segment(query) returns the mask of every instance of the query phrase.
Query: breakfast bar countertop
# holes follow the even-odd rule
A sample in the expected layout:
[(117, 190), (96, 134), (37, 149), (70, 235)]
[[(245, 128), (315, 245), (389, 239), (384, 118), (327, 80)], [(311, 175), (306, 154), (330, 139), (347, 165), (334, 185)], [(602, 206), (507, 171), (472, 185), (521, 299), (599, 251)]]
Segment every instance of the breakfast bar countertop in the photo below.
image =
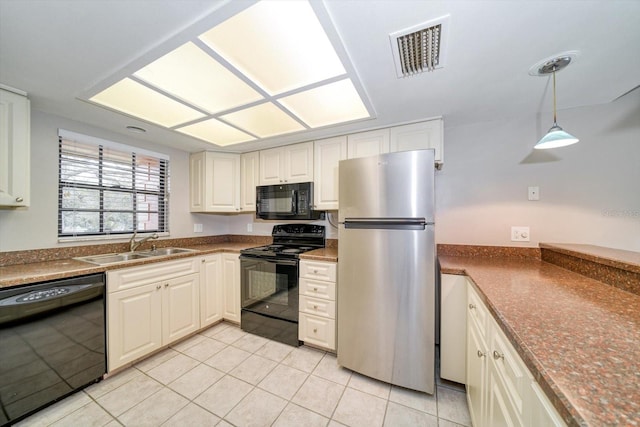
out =
[(569, 425), (603, 426), (608, 425), (640, 425), (640, 296), (535, 258), (509, 258), (441, 255), (439, 259), (443, 274), (463, 274), (469, 277), (495, 319), (558, 411)]

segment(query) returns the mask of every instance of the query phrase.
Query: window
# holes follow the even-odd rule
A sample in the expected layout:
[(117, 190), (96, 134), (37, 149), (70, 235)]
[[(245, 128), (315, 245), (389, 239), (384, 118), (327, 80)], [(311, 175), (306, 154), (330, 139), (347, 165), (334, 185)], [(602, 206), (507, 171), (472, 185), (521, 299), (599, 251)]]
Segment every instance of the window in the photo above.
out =
[(59, 134), (59, 179), (58, 234), (59, 238), (72, 237), (116, 235), (121, 234), (131, 234), (134, 230), (140, 232), (168, 232), (168, 181), (169, 161), (168, 156), (67, 131), (60, 129)]

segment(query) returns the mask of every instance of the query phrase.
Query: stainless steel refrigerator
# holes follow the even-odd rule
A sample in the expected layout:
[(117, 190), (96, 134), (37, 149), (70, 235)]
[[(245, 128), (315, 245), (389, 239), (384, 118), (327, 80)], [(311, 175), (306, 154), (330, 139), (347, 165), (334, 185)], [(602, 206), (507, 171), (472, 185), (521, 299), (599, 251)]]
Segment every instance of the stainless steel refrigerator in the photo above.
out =
[(429, 393), (434, 393), (435, 323), (435, 255), (434, 222), (434, 150), (416, 150), (341, 161), (339, 165), (339, 180), (338, 311), (338, 336), (337, 357), (340, 365), (370, 377), (404, 387)]

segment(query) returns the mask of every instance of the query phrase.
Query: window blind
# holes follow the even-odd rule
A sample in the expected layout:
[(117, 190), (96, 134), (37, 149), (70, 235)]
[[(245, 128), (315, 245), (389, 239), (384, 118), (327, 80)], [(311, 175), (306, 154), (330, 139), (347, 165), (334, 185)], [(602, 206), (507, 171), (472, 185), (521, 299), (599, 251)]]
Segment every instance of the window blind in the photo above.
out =
[(168, 193), (169, 159), (165, 156), (121, 144), (60, 130), (59, 135), (59, 160), (58, 237), (98, 236), (128, 234), (134, 231), (143, 232), (168, 232)]

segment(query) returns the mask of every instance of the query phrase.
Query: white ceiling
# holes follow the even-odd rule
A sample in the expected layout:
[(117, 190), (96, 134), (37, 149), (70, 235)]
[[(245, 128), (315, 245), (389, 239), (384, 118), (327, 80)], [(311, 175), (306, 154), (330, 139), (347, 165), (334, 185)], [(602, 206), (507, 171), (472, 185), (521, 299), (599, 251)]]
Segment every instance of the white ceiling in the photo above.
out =
[[(125, 72), (132, 72), (178, 46), (192, 35), (200, 33), (249, 5), (253, 1), (169, 0), (0, 0), (0, 83), (28, 92), (34, 108), (122, 133), (128, 125), (144, 127), (148, 131), (135, 137), (194, 152), (205, 149), (242, 152), (439, 116), (444, 116), (446, 127), (527, 114), (543, 113), (543, 123), (552, 124), (549, 78), (528, 76), (529, 68), (541, 60), (568, 50), (579, 50), (578, 60), (557, 75), (559, 109), (610, 102), (640, 85), (640, 0), (569, 1), (487, 0), (458, 1), (380, 0), (325, 0), (324, 5), (374, 110), (376, 119), (219, 148), (199, 140), (95, 106), (79, 99), (98, 86), (113, 83)], [(447, 57), (444, 68), (403, 79), (397, 79), (388, 34), (446, 15), (451, 15), (448, 37), (443, 42)]]

